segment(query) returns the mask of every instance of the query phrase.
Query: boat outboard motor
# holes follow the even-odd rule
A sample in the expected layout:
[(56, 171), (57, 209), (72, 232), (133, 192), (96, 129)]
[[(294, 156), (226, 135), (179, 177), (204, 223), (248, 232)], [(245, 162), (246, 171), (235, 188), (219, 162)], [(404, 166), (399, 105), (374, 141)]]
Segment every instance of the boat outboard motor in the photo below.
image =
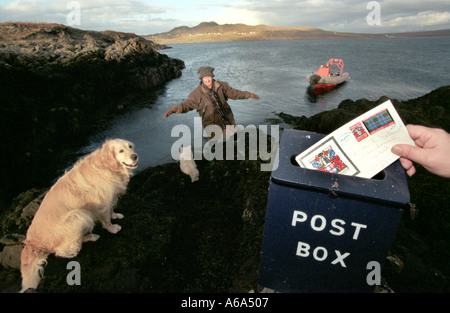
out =
[(321, 77), (321, 76), (314, 74), (312, 75), (311, 75), (309, 79), (310, 83), (311, 84), (315, 85), (316, 84), (320, 81)]

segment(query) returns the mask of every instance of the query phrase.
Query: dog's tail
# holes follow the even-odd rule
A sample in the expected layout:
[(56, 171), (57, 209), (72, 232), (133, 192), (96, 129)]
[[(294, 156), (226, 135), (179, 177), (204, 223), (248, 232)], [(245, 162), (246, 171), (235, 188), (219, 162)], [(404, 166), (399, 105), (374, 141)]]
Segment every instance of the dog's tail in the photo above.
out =
[(40, 281), (41, 277), (43, 277), (44, 267), (47, 263), (46, 259), (50, 253), (40, 250), (32, 245), (26, 243), (21, 254), (21, 266), (22, 284), (22, 288), (20, 292), (22, 293), (31, 288), (36, 289)]

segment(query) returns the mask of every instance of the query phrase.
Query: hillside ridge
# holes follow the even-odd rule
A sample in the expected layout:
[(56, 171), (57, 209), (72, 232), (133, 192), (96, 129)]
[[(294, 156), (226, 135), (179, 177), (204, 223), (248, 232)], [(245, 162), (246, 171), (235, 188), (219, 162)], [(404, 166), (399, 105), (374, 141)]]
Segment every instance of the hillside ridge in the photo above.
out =
[(225, 24), (221, 25), (213, 21), (209, 22), (203, 22), (193, 27), (183, 26), (179, 26), (174, 28), (168, 32), (141, 36), (160, 44), (188, 43), (201, 42), (232, 41), (263, 40), (287, 40), (310, 39), (341, 39), (364, 38), (386, 38), (409, 37), (440, 36), (450, 36), (450, 29), (433, 31), (377, 34), (360, 33), (338, 32), (324, 30), (320, 28), (305, 26), (295, 26), (287, 27), (279, 26), (257, 25), (253, 26), (240, 23), (236, 24)]

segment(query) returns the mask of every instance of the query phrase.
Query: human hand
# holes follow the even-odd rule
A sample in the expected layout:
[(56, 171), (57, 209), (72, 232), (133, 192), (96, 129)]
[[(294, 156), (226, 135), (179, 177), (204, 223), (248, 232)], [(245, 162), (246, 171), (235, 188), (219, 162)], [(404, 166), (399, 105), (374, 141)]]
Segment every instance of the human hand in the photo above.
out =
[(450, 178), (450, 135), (442, 129), (434, 128), (430, 128), (418, 125), (407, 125), (406, 127), (410, 136), (415, 143), (416, 147), (406, 144), (398, 144), (393, 146), (391, 150), (394, 154), (399, 155), (401, 164), (405, 168), (408, 175), (411, 176), (415, 174), (416, 170), (413, 162), (420, 164), (430, 172), (443, 177)]
[(164, 115), (164, 118), (166, 118), (170, 115), (174, 113), (178, 113), (178, 106), (173, 106), (173, 107), (167, 110)]
[(252, 94), (251, 92), (249, 97), (255, 99), (259, 99), (259, 96), (253, 93)]

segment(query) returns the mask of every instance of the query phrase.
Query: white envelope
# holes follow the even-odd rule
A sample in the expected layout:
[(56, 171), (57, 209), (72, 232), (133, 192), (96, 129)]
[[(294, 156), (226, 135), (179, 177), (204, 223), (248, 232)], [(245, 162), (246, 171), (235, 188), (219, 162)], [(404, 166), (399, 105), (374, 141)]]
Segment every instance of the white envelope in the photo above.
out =
[(399, 157), (391, 152), (392, 146), (396, 144), (406, 144), (415, 145), (408, 133), (406, 128), (391, 102), (389, 100), (349, 122), (304, 151), (295, 158), (299, 165), (304, 168), (313, 169), (334, 173), (367, 178), (371, 178), (398, 159)]

